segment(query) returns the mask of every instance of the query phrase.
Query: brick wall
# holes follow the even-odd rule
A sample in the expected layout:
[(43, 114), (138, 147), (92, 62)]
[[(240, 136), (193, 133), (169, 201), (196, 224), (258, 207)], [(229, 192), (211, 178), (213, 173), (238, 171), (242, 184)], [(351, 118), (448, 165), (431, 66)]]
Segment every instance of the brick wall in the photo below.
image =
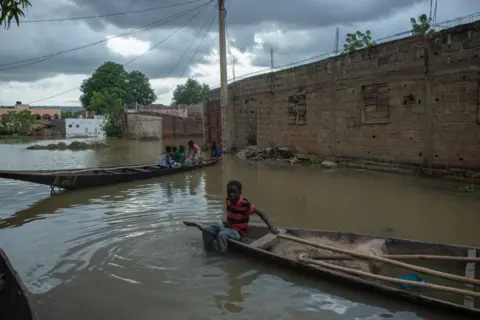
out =
[(127, 116), (127, 136), (134, 139), (162, 139), (162, 117), (155, 115), (150, 115), (133, 113), (129, 113)]
[[(234, 119), (228, 129), (232, 131), (234, 146), (240, 148), (247, 144), (256, 142), (261, 147), (274, 146), (287, 146), (301, 153), (309, 153), (325, 156), (356, 158), (442, 167), (448, 166), (457, 167), (480, 168), (480, 116), (479, 112), (480, 26), (478, 22), (440, 31), (429, 37), (413, 37), (383, 44), (348, 55), (340, 56), (318, 62), (238, 81), (229, 86), (230, 105), (227, 109), (227, 119)], [(218, 90), (213, 90), (209, 100), (218, 100)]]
[(203, 136), (203, 124), (201, 119), (184, 118), (167, 115), (162, 115), (163, 121), (163, 137), (196, 136)]

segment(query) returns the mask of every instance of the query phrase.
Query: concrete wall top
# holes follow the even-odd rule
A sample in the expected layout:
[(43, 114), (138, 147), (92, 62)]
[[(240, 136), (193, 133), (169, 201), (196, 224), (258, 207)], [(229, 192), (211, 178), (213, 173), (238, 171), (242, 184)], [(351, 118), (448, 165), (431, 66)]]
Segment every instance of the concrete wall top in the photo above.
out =
[[(270, 73), (265, 73), (236, 81), (228, 85), (229, 95), (231, 101), (234, 87), (236, 95), (249, 92), (260, 84), (270, 83), (271, 87), (263, 91), (274, 90), (278, 93), (279, 85), (274, 82), (286, 79), (296, 82), (302, 90), (302, 83), (298, 83), (299, 78), (323, 73), (329, 79), (335, 71), (339, 81), (350, 79), (350, 74), (358, 69), (365, 69), (365, 67), (378, 68), (368, 70), (370, 76), (373, 72), (384, 73), (391, 71), (380, 68), (384, 65), (390, 65), (394, 62), (410, 63), (414, 60), (423, 65), (424, 58), (423, 53), (427, 48), (434, 53), (437, 46), (441, 52), (443, 44), (451, 44), (453, 52), (460, 42), (472, 38), (471, 42), (463, 43), (463, 49), (470, 49), (479, 45), (478, 35), (480, 31), (480, 21), (477, 21), (442, 30), (429, 35), (408, 37), (379, 44), (371, 48), (362, 49), (350, 54), (342, 54), (322, 60)], [(211, 101), (220, 99), (220, 87), (210, 91), (209, 97)], [(318, 82), (322, 82), (321, 76), (317, 76)], [(405, 66), (397, 66), (401, 69)]]

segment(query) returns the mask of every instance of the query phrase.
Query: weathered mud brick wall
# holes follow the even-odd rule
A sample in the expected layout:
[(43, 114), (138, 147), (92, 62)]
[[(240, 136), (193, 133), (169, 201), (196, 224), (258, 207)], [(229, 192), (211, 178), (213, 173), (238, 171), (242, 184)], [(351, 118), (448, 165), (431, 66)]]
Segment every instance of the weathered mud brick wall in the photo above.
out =
[(328, 156), (365, 159), (430, 166), (480, 168), (480, 115), (479, 111), (480, 79), (480, 22), (440, 31), (429, 37), (412, 37), (379, 45), (373, 48), (274, 73), (262, 75), (238, 81), (229, 87), (230, 104), (227, 109), (233, 119), (234, 145), (238, 148), (254, 143), (262, 147), (273, 146), (287, 146), (299, 152)]

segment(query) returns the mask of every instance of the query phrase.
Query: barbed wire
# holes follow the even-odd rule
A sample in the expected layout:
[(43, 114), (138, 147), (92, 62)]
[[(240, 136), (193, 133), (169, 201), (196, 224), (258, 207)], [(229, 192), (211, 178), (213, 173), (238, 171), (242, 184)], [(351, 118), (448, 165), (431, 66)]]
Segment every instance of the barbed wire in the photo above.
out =
[[(271, 67), (239, 76), (228, 80), (228, 83), (236, 82), (248, 78), (268, 73), (281, 71), (287, 69), (306, 64), (317, 62), (340, 55), (340, 53), (330, 52), (308, 58), (272, 68)], [(471, 23), (480, 19), (480, 11), (469, 15), (437, 23), (431, 26), (431, 29), (438, 31), (454, 27), (463, 24)], [(413, 35), (413, 31), (409, 30), (374, 40), (376, 44), (379, 44), (402, 39), (409, 37)], [(218, 89), (220, 85), (212, 86), (211, 89)]]

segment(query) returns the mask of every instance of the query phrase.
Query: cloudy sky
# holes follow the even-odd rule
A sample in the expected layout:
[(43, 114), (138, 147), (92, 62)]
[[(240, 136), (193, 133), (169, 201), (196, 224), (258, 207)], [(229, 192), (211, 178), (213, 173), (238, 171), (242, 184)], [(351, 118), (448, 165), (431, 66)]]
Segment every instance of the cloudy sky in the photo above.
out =
[[(170, 104), (173, 87), (182, 83), (189, 75), (212, 86), (219, 84), (218, 57), (218, 21), (214, 3), (207, 0), (34, 0), (19, 28), (13, 24), (9, 30), (0, 30), (0, 105), (13, 105), (17, 100), (34, 105), (47, 105), (78, 106), (80, 93), (76, 87), (105, 61), (125, 63), (138, 58), (126, 66), (127, 71), (140, 70), (148, 76), (160, 103)], [(270, 49), (274, 48), (274, 64), (279, 66), (334, 51), (335, 29), (340, 28), (340, 47), (347, 32), (370, 29), (375, 40), (410, 29), (410, 18), (429, 12), (430, 0), (356, 0), (226, 0), (229, 50), (229, 61), (235, 60), (235, 73), (237, 77), (270, 67)], [(437, 22), (448, 20), (480, 12), (480, 0), (438, 0)], [(79, 17), (115, 14), (131, 11), (140, 12), (87, 19), (67, 19)], [(232, 66), (229, 62), (228, 75), (232, 78)], [(70, 92), (48, 99), (44, 99), (69, 90)], [(60, 21), (34, 21), (64, 19)]]

